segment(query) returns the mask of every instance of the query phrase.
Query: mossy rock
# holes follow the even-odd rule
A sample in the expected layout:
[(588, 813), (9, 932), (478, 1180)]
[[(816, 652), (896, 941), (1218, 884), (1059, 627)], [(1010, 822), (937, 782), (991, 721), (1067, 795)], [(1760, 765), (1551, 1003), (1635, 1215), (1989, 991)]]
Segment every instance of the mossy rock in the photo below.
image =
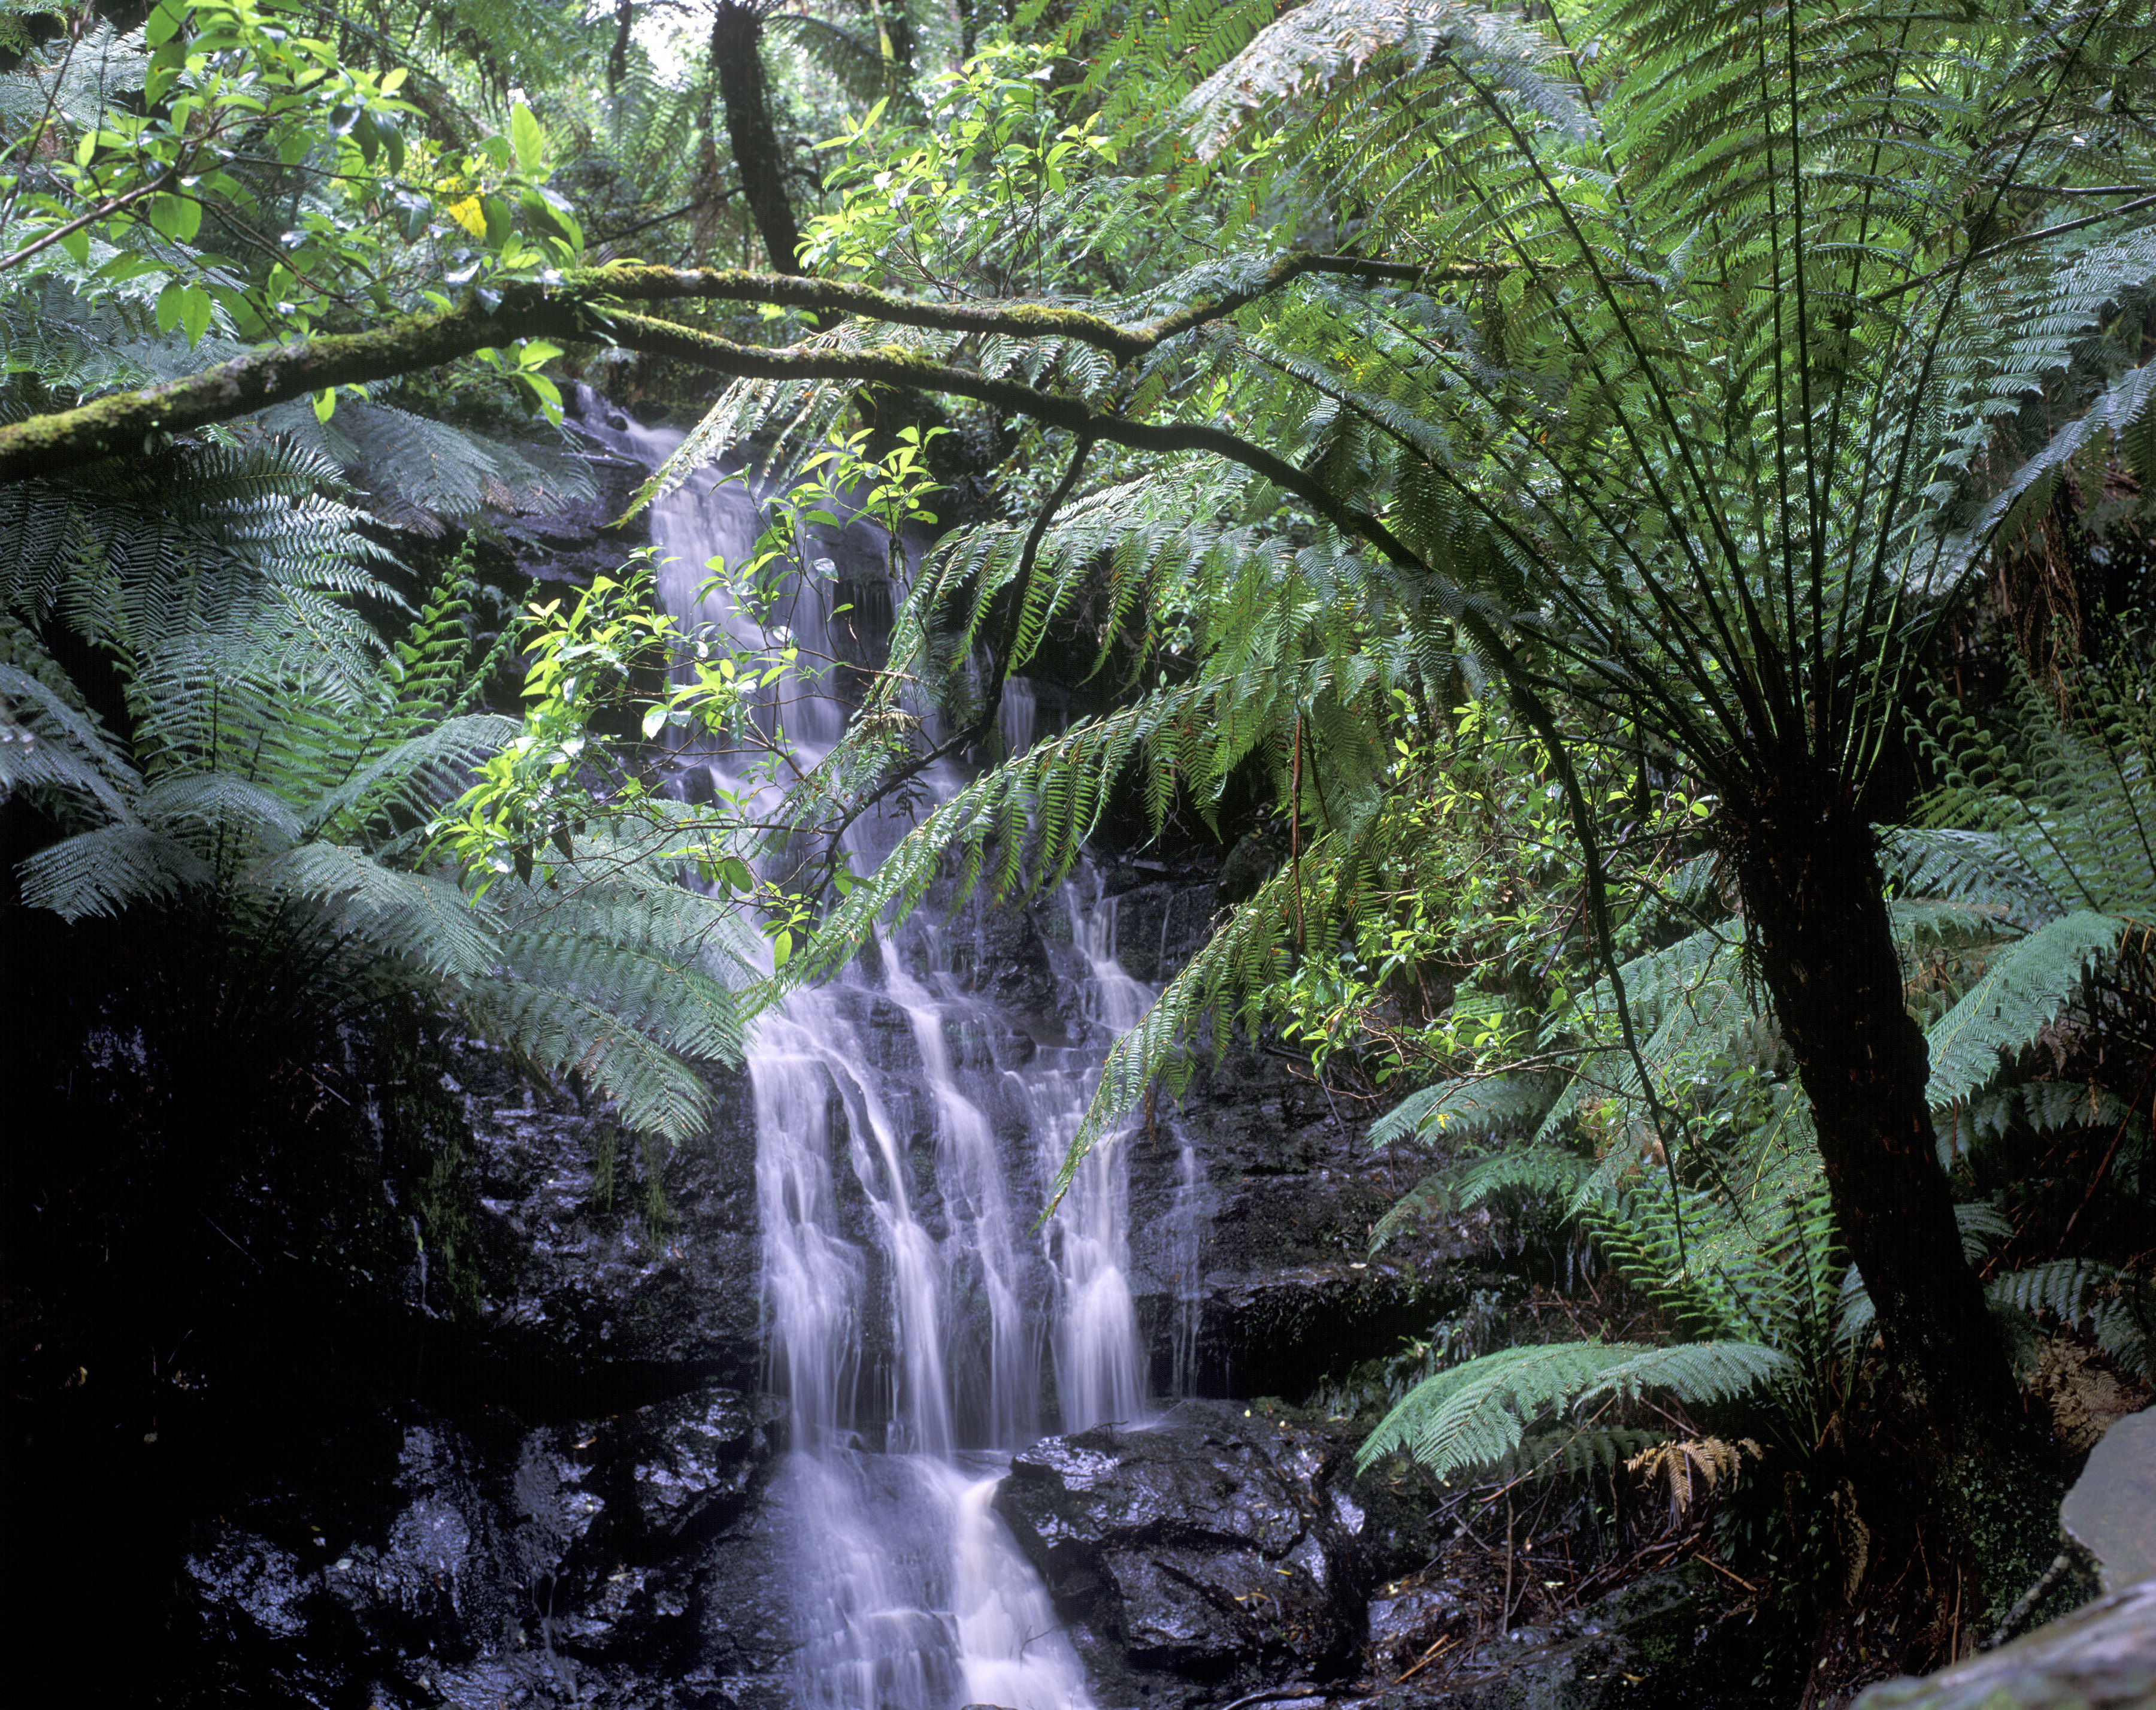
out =
[(1856, 1701), (1854, 1710), (2145, 1710), (2156, 1705), (2156, 1579), (2111, 1594), (2001, 1648), (1922, 1680), (1893, 1682), (1871, 1688)]

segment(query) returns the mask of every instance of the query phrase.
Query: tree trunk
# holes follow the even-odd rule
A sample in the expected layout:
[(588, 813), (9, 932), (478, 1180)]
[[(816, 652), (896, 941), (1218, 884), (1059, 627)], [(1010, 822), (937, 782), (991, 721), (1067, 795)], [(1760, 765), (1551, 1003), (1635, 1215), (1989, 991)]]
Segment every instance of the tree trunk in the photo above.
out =
[(801, 272), (799, 231), (784, 182), (785, 156), (771, 116), (767, 83), (760, 54), (761, 10), (743, 0), (718, 0), (714, 18), (711, 51), (728, 136), (752, 218), (773, 270), (793, 275)]
[(1893, 1381), (1935, 1435), (1937, 1454), (1923, 1471), (1933, 1513), (1964, 1546), (1989, 1600), (2002, 1610), (2040, 1573), (2056, 1549), (2058, 1479), (2021, 1410), (2008, 1357), (1979, 1280), (1963, 1256), (1949, 1183), (1940, 1164), (1927, 1097), (1928, 1044), (1907, 1008), (1871, 831), (1836, 779), (1813, 779), (1769, 793), (1743, 816), (1737, 876), (1760, 969), (1812, 1107), (1836, 1221), (1872, 1301)]

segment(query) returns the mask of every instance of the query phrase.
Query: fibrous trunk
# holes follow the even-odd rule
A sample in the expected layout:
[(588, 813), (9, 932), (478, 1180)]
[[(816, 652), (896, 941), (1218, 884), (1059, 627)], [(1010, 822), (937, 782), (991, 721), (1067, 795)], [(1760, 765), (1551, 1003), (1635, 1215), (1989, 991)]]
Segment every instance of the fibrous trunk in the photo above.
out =
[(1738, 877), (1759, 967), (1811, 1106), (1837, 1223), (1872, 1301), (1892, 1377), (1931, 1430), (1938, 1451), (1925, 1471), (1933, 1510), (1984, 1578), (1986, 1595), (2002, 1603), (2015, 1596), (2056, 1548), (2056, 1489), (2020, 1409), (2006, 1352), (1979, 1280), (1966, 1261), (1926, 1096), (1929, 1066), (1925, 1037), (1908, 1010), (1871, 829), (1834, 778), (1779, 788), (1744, 813)]
[(767, 84), (760, 54), (761, 12), (740, 0), (720, 0), (716, 8), (711, 40), (712, 62), (730, 142), (752, 217), (774, 271), (795, 275), (801, 271), (799, 231), (784, 183), (784, 154), (771, 116)]

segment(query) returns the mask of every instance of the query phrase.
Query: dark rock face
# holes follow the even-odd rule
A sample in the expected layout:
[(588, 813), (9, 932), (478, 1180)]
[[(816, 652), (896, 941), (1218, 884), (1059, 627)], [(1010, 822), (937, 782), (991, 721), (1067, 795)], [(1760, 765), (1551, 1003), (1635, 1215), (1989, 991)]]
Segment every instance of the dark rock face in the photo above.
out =
[(774, 1462), (772, 1404), (712, 1388), (599, 1422), (524, 1428), (505, 1418), (461, 1423), (409, 1408), (385, 1409), (280, 1487), (198, 1529), (184, 1562), (215, 1644), (250, 1677), (275, 1682), (305, 1704), (343, 1705), (362, 1685), (384, 1707), (588, 1702), (690, 1706), (696, 1683), (717, 1692), (721, 1671), (733, 1686), (721, 1702), (776, 1702), (789, 1651), (776, 1615), (712, 1589), (764, 1572), (763, 1548), (750, 1510)]
[[(1132, 1287), (1151, 1335), (1153, 1387), (1160, 1394), (1300, 1398), (1357, 1360), (1389, 1352), (1486, 1277), (1492, 1231), (1487, 1214), (1402, 1239), (1374, 1261), (1366, 1253), (1369, 1230), (1430, 1165), (1424, 1159), (1373, 1157), (1362, 1140), (1366, 1120), (1314, 1081), (1304, 1062), (1235, 1039), (1218, 1066), (1206, 1061), (1180, 1098), (1162, 1094), (1131, 1138)], [(1165, 980), (1203, 944), (1214, 921), (1219, 893), (1207, 874), (1158, 876), (1128, 865), (1111, 875), (1130, 881), (1116, 896), (1116, 953), (1124, 967), (1142, 979)], [(1194, 1150), (1203, 1175), (1194, 1191), (1183, 1175), (1184, 1148)]]
[(995, 1506), (1043, 1576), (1106, 1702), (1199, 1703), (1232, 1695), (1228, 1687), (1293, 1677), (1337, 1677), (1358, 1661), (1369, 1564), (1358, 1540), (1364, 1514), (1336, 1481), (1349, 1446), (1339, 1435), (1257, 1416), (1221, 1403), (1185, 1403), (1155, 1427), (1135, 1431), (1112, 1425), (1041, 1442), (1015, 1457)]
[(701, 1140), (658, 1155), (664, 1213), (655, 1220), (625, 1185), (600, 1192), (599, 1161), (610, 1147), (618, 1183), (650, 1166), (632, 1153), (633, 1141), (610, 1138), (606, 1118), (581, 1112), (570, 1099), (536, 1093), (492, 1052), (474, 1045), (459, 1055), (456, 1078), (476, 1148), (484, 1267), (485, 1339), (505, 1359), (573, 1385), (582, 1373), (639, 1374), (660, 1389), (701, 1377), (752, 1387), (760, 1358), (753, 1113), (742, 1076), (720, 1084), (711, 1131)]
[(783, 1405), (753, 1394), (759, 1357), (752, 1114), (740, 1081), (720, 1085), (713, 1132), (700, 1144), (641, 1157), (567, 1096), (536, 1094), (490, 1050), (466, 1045), (453, 1058), (449, 1084), (466, 1114), (475, 1219), (457, 1275), (418, 1265), (396, 1281), (412, 1321), (395, 1363), (327, 1362), (275, 1430), (263, 1425), (207, 1486), (181, 1560), (200, 1628), (226, 1677), (323, 1707), (588, 1704), (666, 1710), (770, 1710), (787, 1702), (792, 1648), (761, 1500), (783, 1446)]

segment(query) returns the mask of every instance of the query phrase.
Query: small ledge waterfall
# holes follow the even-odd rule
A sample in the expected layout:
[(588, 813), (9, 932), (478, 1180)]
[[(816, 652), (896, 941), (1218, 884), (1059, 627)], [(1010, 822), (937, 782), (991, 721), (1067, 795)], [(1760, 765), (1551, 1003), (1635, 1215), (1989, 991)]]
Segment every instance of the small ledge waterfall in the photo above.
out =
[[(790, 1406), (793, 1450), (771, 1495), (773, 1525), (789, 1563), (798, 1641), (798, 1702), (817, 1710), (949, 1710), (978, 1702), (1021, 1710), (1091, 1710), (1084, 1675), (1039, 1581), (990, 1505), (1008, 1455), (1043, 1432), (1142, 1418), (1147, 1376), (1129, 1279), (1127, 1162), (1119, 1145), (1089, 1157), (1055, 1217), (1034, 1226), (1112, 1033), (1135, 1022), (1152, 994), (1116, 962), (1116, 906), (1086, 875), (1036, 914), (1058, 975), (1078, 996), (1058, 1014), (1016, 1014), (975, 993), (968, 974), (986, 959), (979, 918), (938, 921), (926, 909), (829, 985), (798, 994), (759, 1022), (749, 1048), (773, 1384)], [(739, 480), (714, 489), (707, 475), (654, 508), (663, 599), (683, 623), (739, 620), (696, 596), (713, 556), (739, 562), (758, 530), (751, 494)], [(812, 766), (839, 737), (844, 710), (813, 680), (780, 684), (776, 707), (799, 763)], [(844, 583), (880, 580), (884, 537), (859, 524), (819, 536), (811, 549)], [(797, 588), (786, 620), (807, 659), (834, 650), (814, 590)], [(911, 827), (906, 820), (867, 818), (847, 834), (856, 870), (865, 870)], [(1014, 750), (1031, 740), (1034, 707), (1027, 686), (1014, 682), (1003, 706), (1004, 738)], [(632, 428), (616, 442), (649, 463), (672, 449), (670, 437)], [(726, 754), (684, 754), (685, 788), (706, 765), (721, 787), (734, 783)], [(948, 770), (925, 780), (939, 800), (963, 781)], [(1184, 1158), (1184, 1196), (1197, 1213), (1195, 1155)]]

